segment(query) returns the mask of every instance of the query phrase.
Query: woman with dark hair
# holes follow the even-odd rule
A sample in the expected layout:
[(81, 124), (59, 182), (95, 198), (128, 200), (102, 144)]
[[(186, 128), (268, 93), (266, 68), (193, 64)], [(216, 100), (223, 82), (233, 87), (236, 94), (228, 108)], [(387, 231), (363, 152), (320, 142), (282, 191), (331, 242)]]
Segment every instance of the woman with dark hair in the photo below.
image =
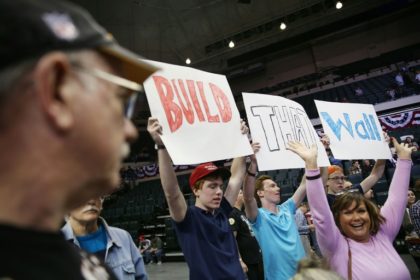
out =
[(325, 195), (323, 191), (322, 181), (317, 164), (317, 149), (314, 145), (310, 149), (299, 143), (291, 142), (288, 149), (299, 155), (305, 162), (306, 167), (307, 195), (317, 233), (317, 237), (322, 254), (326, 257), (332, 269), (342, 276), (348, 279), (411, 279), (409, 271), (394, 248), (392, 243), (400, 228), (408, 196), (403, 195), (408, 189), (411, 167), (411, 155), (412, 149), (405, 144), (399, 144), (396, 140), (392, 139), (398, 155), (398, 160), (394, 175), (390, 186), (388, 199), (383, 207), (379, 210), (373, 203), (357, 192), (348, 192), (343, 194), (336, 199), (331, 212)]

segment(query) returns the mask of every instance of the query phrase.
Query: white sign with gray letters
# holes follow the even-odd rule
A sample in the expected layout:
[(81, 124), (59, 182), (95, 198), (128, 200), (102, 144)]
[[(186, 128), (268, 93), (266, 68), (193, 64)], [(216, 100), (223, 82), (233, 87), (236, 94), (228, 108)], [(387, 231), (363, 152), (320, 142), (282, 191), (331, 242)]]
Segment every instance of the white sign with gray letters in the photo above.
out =
[(261, 143), (261, 150), (256, 154), (259, 171), (280, 169), (299, 168), (304, 168), (304, 161), (294, 153), (286, 149), (288, 141), (296, 141), (304, 144), (308, 147), (316, 143), (318, 149), (318, 166), (330, 166), (328, 157), (322, 144), (305, 111), (301, 105), (291, 100), (282, 97), (251, 93), (242, 93), (249, 126), (252, 134), (253, 141)]

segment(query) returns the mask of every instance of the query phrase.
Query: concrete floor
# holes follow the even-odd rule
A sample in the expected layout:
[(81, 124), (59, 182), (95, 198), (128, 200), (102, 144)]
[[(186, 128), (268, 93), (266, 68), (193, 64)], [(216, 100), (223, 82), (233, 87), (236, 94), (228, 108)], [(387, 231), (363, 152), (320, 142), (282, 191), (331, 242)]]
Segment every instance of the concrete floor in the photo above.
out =
[[(154, 264), (150, 264), (146, 265), (146, 269), (150, 280), (187, 280), (189, 276), (187, 264), (184, 262), (165, 262), (160, 265)], [(408, 267), (410, 271), (413, 280), (420, 280), (420, 273), (416, 266), (415, 262), (410, 255), (400, 255)]]
[(150, 280), (188, 280), (189, 278), (188, 267), (186, 262), (165, 262), (160, 265), (156, 264), (150, 264), (146, 265), (146, 270), (148, 274)]

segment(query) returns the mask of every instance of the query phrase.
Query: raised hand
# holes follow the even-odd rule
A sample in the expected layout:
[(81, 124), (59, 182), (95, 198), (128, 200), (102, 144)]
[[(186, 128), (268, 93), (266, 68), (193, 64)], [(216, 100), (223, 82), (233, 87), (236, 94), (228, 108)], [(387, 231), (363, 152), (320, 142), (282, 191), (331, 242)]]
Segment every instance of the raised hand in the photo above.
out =
[(385, 142), (389, 144), (391, 141), (391, 139), (387, 133), (387, 132), (384, 131), (383, 134)]
[(328, 135), (327, 134), (323, 134), (323, 135), (320, 140), (323, 145), (325, 149), (328, 149), (330, 145), (330, 139)]
[(299, 156), (305, 161), (307, 168), (317, 168), (317, 148), (316, 144), (314, 144), (309, 148), (306, 147), (306, 146), (299, 142), (290, 141), (288, 144), (287, 150), (289, 150), (295, 153)]
[(254, 153), (250, 156), (251, 161), (255, 163), (256, 163), (256, 153), (258, 153), (261, 147), (260, 143), (258, 142), (254, 142), (256, 143), (251, 143), (252, 148)]
[(159, 145), (163, 144), (163, 143), (161, 139), (162, 131), (162, 127), (159, 122), (157, 118), (151, 117), (149, 117), (148, 121), (147, 130), (151, 136), (154, 142)]
[(411, 160), (411, 154), (414, 150), (415, 152), (415, 147), (408, 147), (408, 144), (406, 143), (398, 143), (398, 142), (393, 136), (392, 138), (392, 142), (395, 148), (396, 153), (399, 159), (402, 159)]

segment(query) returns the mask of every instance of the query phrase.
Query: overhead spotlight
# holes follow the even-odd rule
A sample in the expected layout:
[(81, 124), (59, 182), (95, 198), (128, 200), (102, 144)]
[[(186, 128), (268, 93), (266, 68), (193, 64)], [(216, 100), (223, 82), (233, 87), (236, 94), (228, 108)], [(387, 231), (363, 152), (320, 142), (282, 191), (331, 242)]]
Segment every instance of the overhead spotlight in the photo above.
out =
[(188, 66), (191, 62), (190, 58), (187, 58), (185, 62)]
[(283, 30), (285, 30), (287, 26), (286, 25), (283, 21), (280, 25), (280, 29)]
[(343, 6), (342, 2), (338, 1), (336, 3), (336, 9), (341, 9)]
[(235, 47), (235, 43), (232, 41), (230, 41), (229, 44), (229, 48), (234, 48)]

